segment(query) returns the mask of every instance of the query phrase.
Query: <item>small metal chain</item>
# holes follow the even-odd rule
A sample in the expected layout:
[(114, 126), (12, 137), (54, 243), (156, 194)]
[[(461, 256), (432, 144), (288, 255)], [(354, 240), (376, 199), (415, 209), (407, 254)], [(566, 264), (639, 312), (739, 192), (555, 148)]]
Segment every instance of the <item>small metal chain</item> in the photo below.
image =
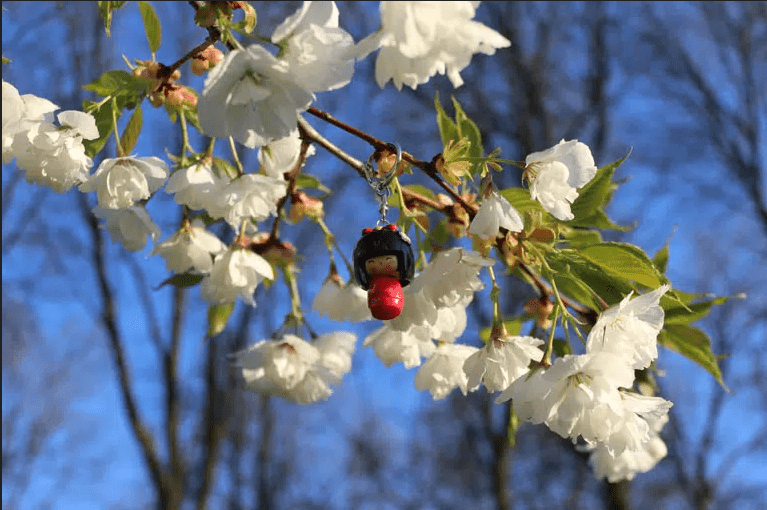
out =
[(391, 182), (395, 176), (402, 158), (402, 154), (400, 146), (396, 143), (388, 145), (392, 148), (396, 150), (396, 161), (391, 170), (381, 177), (377, 177), (373, 168), (373, 161), (377, 151), (373, 152), (366, 162), (363, 168), (367, 181), (375, 191), (379, 204), (379, 212), (381, 216), (377, 223), (378, 228), (390, 224), (386, 219), (386, 215), (388, 211), (388, 201), (392, 193), (390, 186)]

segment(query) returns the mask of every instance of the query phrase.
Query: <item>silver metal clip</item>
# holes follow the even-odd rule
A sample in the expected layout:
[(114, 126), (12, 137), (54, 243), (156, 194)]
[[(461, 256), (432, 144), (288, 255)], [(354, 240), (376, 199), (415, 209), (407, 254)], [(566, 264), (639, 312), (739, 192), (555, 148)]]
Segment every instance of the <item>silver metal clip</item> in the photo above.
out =
[(379, 227), (385, 226), (390, 223), (386, 220), (386, 215), (388, 211), (388, 201), (391, 194), (391, 190), (390, 185), (395, 176), (402, 158), (402, 152), (400, 147), (396, 142), (388, 146), (396, 151), (396, 162), (388, 172), (381, 177), (377, 176), (373, 166), (373, 162), (377, 151), (374, 151), (363, 166), (363, 171), (368, 182), (375, 192), (379, 203), (379, 210), (381, 217), (376, 224)]

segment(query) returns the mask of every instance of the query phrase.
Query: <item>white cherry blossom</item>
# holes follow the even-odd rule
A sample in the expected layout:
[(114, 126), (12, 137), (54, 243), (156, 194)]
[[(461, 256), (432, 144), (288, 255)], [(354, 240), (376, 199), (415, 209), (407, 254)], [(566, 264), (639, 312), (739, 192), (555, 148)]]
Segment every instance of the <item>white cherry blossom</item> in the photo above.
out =
[(287, 17), (274, 31), (271, 38), (273, 43), (279, 43), (299, 33), (308, 29), (313, 25), (322, 27), (335, 28), (339, 26), (339, 11), (334, 1), (304, 1), (301, 6), (294, 14)]
[(292, 74), (312, 92), (317, 92), (333, 90), (344, 86), (350, 82), (354, 69), (355, 54), (353, 37), (338, 26), (339, 12), (334, 2), (305, 1), (298, 11), (276, 28), (272, 36), (272, 41), (276, 44), (285, 42), (287, 48), (281, 58), (288, 63)]
[(2, 157), (3, 164), (8, 163), (13, 160), (14, 156), (12, 148), (13, 140), (16, 134), (21, 128), (21, 121), (25, 114), (25, 106), (24, 101), (16, 88), (11, 84), (3, 80), (2, 83)]
[(58, 126), (53, 123), (52, 111), (58, 108), (55, 104), (33, 95), (17, 96), (12, 86), (4, 87), (4, 94), (8, 93), (9, 118), (6, 117), (4, 104), (4, 122), (9, 124), (3, 133), (3, 146), (4, 162), (16, 159), (17, 166), (25, 171), (26, 182), (49, 186), (58, 193), (64, 193), (80, 182), (85, 181), (92, 166), (92, 159), (85, 154), (83, 139), (96, 139), (99, 135), (94, 116), (78, 111), (64, 111), (57, 114)]
[(522, 217), (516, 209), (510, 204), (506, 198), (502, 196), (496, 191), (491, 191), (483, 200), (478, 212), (473, 219), (469, 227), (469, 233), (485, 239), (494, 239), (498, 233), (501, 227), (513, 232), (518, 232), (522, 231), (524, 224)]
[(312, 309), (316, 311), (322, 316), (326, 316), (331, 320), (343, 322), (359, 322), (373, 319), (367, 304), (367, 292), (353, 282), (345, 283), (339, 278), (330, 276), (323, 284), (312, 302)]
[[(664, 425), (668, 422), (668, 409), (671, 403), (657, 397), (635, 398), (641, 396), (623, 392), (624, 401), (629, 401), (626, 406), (646, 421), (649, 430), (645, 438), (632, 446), (618, 451), (609, 441), (585, 445), (584, 451), (591, 451), (589, 461), (598, 479), (605, 478), (612, 483), (622, 480), (632, 480), (637, 473), (647, 472), (668, 454), (665, 442), (660, 438), (659, 434)], [(632, 398), (636, 402), (629, 402)]]
[(576, 189), (582, 187), (595, 177), (597, 169), (589, 147), (585, 144), (576, 140), (565, 141), (563, 138), (558, 144), (546, 150), (528, 155), (525, 160), (526, 170), (530, 180), (530, 188), (531, 198), (539, 201), (544, 208), (556, 218), (562, 220), (570, 220), (574, 219), (571, 209), (571, 205), (579, 195)]
[[(284, 174), (293, 169), (297, 163), (300, 155), (301, 141), (297, 129), (288, 136), (271, 142), (267, 145), (259, 149), (258, 158), (261, 167), (267, 176), (280, 179), (284, 179)], [(308, 157), (312, 155), (316, 152), (314, 145), (309, 145), (306, 156)]]
[(457, 387), (465, 396), (467, 392), (467, 378), (462, 368), (466, 359), (477, 351), (476, 347), (461, 344), (445, 343), (438, 346), (431, 355), (417, 371), (414, 382), (416, 388), (420, 391), (428, 390), (435, 400), (444, 398)]
[(147, 238), (151, 236), (153, 243), (161, 236), (161, 229), (154, 223), (146, 210), (143, 206), (131, 206), (121, 209), (108, 209), (97, 206), (92, 210), (97, 217), (106, 221), (106, 226), (113, 243), (120, 242), (129, 251), (134, 252), (142, 250), (146, 246)]
[(221, 191), (230, 180), (227, 175), (219, 175), (214, 171), (211, 160), (204, 159), (197, 163), (185, 168), (179, 168), (170, 175), (165, 191), (174, 195), (174, 200), (179, 204), (183, 204), (193, 210), (206, 210), (214, 206)]
[(44, 122), (49, 124), (53, 122), (53, 112), (60, 107), (46, 99), (30, 94), (21, 95), (13, 85), (3, 80), (2, 85), (2, 129), (3, 163), (10, 163), (19, 153), (23, 153), (25, 147), (30, 143), (26, 136), (26, 131), (35, 126)]
[(659, 303), (662, 296), (670, 289), (670, 285), (664, 285), (653, 291), (633, 298), (631, 293), (618, 304), (602, 312), (599, 316), (596, 323), (588, 335), (586, 347), (588, 351), (593, 352), (602, 351), (616, 353), (626, 357), (634, 369), (645, 369), (658, 356), (657, 345), (657, 337), (664, 324), (664, 312)]
[(227, 249), (225, 244), (216, 236), (206, 230), (202, 222), (197, 221), (193, 223), (185, 225), (168, 239), (156, 245), (150, 255), (159, 255), (165, 259), (167, 270), (177, 273), (182, 273), (190, 270), (200, 273), (209, 273), (213, 264), (213, 257)]
[(496, 400), (497, 404), (513, 398), (514, 409), (520, 419), (536, 423), (545, 423), (553, 431), (563, 437), (575, 440), (581, 435), (587, 442), (601, 441), (608, 438), (613, 431), (613, 423), (606, 422), (599, 413), (606, 406), (613, 409), (621, 409), (622, 403), (618, 387), (630, 387), (634, 378), (634, 371), (622, 357), (609, 353), (568, 355), (556, 359), (551, 367), (534, 371), (531, 376), (519, 378), (500, 394)]
[(336, 385), (340, 384), (343, 376), (351, 370), (352, 362), (352, 355), (354, 351), (356, 340), (356, 335), (349, 332), (336, 332), (321, 335), (315, 339), (313, 343), (319, 351), (320, 357), (317, 368), (318, 372), (326, 382)]
[(135, 157), (131, 156), (103, 160), (94, 174), (86, 181), (80, 185), (80, 190), (84, 192), (96, 191), (99, 206), (106, 209), (114, 209), (130, 207), (140, 200), (148, 199), (150, 195), (162, 187), (167, 178), (169, 170), (167, 164), (158, 157)]
[(531, 361), (540, 361), (543, 351), (537, 347), (543, 344), (542, 340), (528, 336), (510, 336), (496, 339), (491, 338), (485, 347), (481, 348), (467, 359), (463, 367), (468, 379), (468, 387), (470, 391), (476, 390), (482, 382), (488, 392), (503, 391), (514, 381), (528, 372), (528, 368)]
[(422, 358), (430, 356), (436, 348), (428, 327), (414, 325), (404, 331), (396, 330), (386, 324), (368, 335), (363, 342), (363, 346), (372, 347), (377, 357), (388, 367), (398, 362), (402, 362), (405, 368), (412, 368), (420, 365)]
[(668, 450), (664, 441), (658, 435), (654, 435), (637, 450), (626, 450), (614, 457), (603, 444), (595, 444), (589, 458), (589, 462), (597, 479), (606, 478), (608, 482), (615, 483), (624, 480), (631, 480), (639, 473), (647, 472), (656, 466), (659, 461), (666, 457)]
[(244, 220), (262, 221), (272, 214), (276, 214), (276, 202), (286, 195), (286, 183), (283, 179), (260, 174), (245, 174), (231, 181), (224, 187), (218, 191), (218, 200), (207, 208), (208, 212), (213, 218), (223, 218), (235, 229), (239, 229)]
[(228, 249), (215, 257), (209, 276), (204, 279), (201, 284), (201, 296), (207, 301), (213, 304), (219, 304), (234, 303), (238, 297), (255, 307), (255, 301), (253, 295), (256, 288), (264, 279), (274, 279), (274, 273), (272, 267), (264, 258), (250, 250), (239, 248), (235, 246)]
[(287, 334), (279, 340), (263, 340), (244, 350), (234, 354), (235, 362), (241, 369), (247, 388), (252, 391), (280, 397), (299, 404), (306, 404), (325, 399), (333, 393), (329, 385), (340, 385), (343, 376), (351, 369), (351, 358), (356, 338), (354, 334), (345, 332), (336, 332), (322, 335), (311, 343), (293, 335)]
[(461, 248), (455, 247), (436, 253), (424, 271), (415, 278), (410, 286), (412, 292), (423, 291), (425, 296), (438, 306), (452, 306), (459, 303), (466, 305), (471, 301), (475, 292), (483, 289), (485, 285), (478, 276), (482, 268), (491, 266), (495, 263), (494, 259), (483, 256), (477, 252)]
[(206, 78), (203, 91), (198, 102), (198, 114), (203, 131), (210, 137), (233, 137), (248, 148), (254, 148), (288, 136), (296, 127), (299, 113), (307, 109), (313, 98), (312, 92), (292, 74), (288, 63), (275, 57), (259, 44), (254, 44), (244, 49), (231, 51), (222, 62), (212, 69)]
[(494, 54), (496, 49), (510, 46), (510, 41), (495, 31), (481, 23), (473, 20), (479, 2), (461, 1), (380, 1), (381, 28), (358, 43), (357, 50), (359, 60), (380, 48), (376, 63), (376, 82), (382, 87), (391, 79), (399, 91), (403, 84), (415, 89), (436, 74), (446, 74), (455, 88), (464, 84), (460, 73), (470, 62), (474, 53)]

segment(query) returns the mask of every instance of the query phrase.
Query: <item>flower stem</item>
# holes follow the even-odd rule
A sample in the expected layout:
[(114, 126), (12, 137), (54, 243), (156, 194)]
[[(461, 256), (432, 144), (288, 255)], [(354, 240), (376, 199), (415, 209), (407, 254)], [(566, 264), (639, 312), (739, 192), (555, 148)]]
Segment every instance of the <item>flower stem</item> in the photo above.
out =
[(502, 317), (500, 309), (499, 297), (500, 293), (500, 288), (497, 284), (496, 278), (492, 267), (487, 267), (492, 283), (492, 287), (490, 296), (493, 303), (493, 327), (503, 323)]
[(124, 157), (125, 155), (121, 144), (117, 122), (117, 111), (116, 98), (112, 97), (113, 106), (112, 109), (112, 118), (114, 134), (116, 145), (116, 149), (118, 157)]
[(236, 147), (234, 141), (233, 137), (228, 137), (230, 148), (235, 165), (239, 176), (245, 175), (244, 169), (238, 155)]
[(561, 309), (558, 305), (554, 311), (554, 316), (551, 328), (550, 333), (544, 353), (541, 360), (540, 365), (546, 367), (551, 366), (551, 359), (553, 351), (553, 344), (557, 321)]

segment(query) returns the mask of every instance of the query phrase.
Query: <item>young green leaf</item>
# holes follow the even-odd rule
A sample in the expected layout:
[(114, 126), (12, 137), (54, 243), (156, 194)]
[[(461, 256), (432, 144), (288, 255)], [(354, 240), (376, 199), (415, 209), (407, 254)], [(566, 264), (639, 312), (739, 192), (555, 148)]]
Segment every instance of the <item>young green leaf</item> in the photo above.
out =
[(86, 155), (92, 158), (103, 148), (112, 131), (112, 111), (114, 107), (113, 103), (109, 101), (100, 105), (91, 101), (85, 100), (83, 103), (83, 110), (90, 113), (94, 116), (99, 133), (99, 138), (92, 140), (83, 140)]
[(619, 160), (599, 168), (594, 178), (578, 191), (578, 198), (573, 202), (571, 210), (575, 218), (570, 224), (576, 223), (581, 218), (586, 218), (598, 211), (603, 210), (608, 203), (616, 184), (612, 180), (615, 170), (628, 158), (628, 154)]
[(105, 30), (107, 36), (111, 38), (111, 28), (112, 16), (113, 12), (123, 6), (127, 2), (123, 1), (98, 1), (97, 3), (102, 17), (104, 22)]
[(443, 145), (444, 147), (452, 140), (457, 142), (460, 138), (457, 127), (453, 121), (444, 111), (440, 103), (438, 93), (435, 96), (435, 107), (437, 114), (437, 121)]
[(83, 87), (85, 90), (92, 91), (100, 96), (105, 97), (111, 96), (118, 97), (138, 97), (146, 92), (146, 83), (124, 70), (113, 70), (105, 73), (89, 84)]
[(230, 317), (234, 309), (234, 303), (229, 304), (211, 305), (208, 310), (208, 323), (209, 325), (207, 333), (207, 337), (213, 337), (223, 332)]
[(138, 3), (151, 53), (155, 54), (159, 48), (161, 41), (161, 29), (160, 22), (153, 7), (146, 1), (139, 1)]
[(195, 285), (201, 282), (205, 275), (187, 274), (184, 273), (180, 274), (175, 274), (165, 280), (153, 290), (158, 290), (166, 285), (170, 285), (181, 288)]
[(519, 213), (524, 215), (527, 210), (539, 211), (544, 217), (548, 216), (546, 212), (538, 201), (531, 198), (529, 191), (521, 188), (514, 187), (501, 190), (498, 192), (510, 202)]
[(604, 269), (604, 271), (627, 281), (633, 281), (650, 288), (656, 288), (663, 284), (668, 283), (668, 279), (660, 272), (646, 254), (639, 247), (626, 243), (609, 242), (590, 246), (578, 250), (579, 255)]
[(670, 297), (662, 296), (660, 303), (665, 313), (665, 324), (688, 324), (696, 321), (706, 316), (714, 305), (722, 305), (728, 301), (728, 297), (719, 297), (698, 302), (691, 304), (682, 305)]
[(138, 105), (131, 116), (127, 125), (124, 130), (120, 140), (121, 147), (126, 155), (131, 153), (135, 147), (143, 125), (143, 113), (140, 105)]
[(668, 262), (669, 256), (669, 247), (667, 242), (653, 257), (652, 261), (661, 273), (665, 274), (667, 269)]
[(717, 358), (711, 350), (711, 343), (706, 333), (699, 329), (688, 325), (680, 324), (668, 324), (660, 332), (658, 336), (658, 341), (660, 345), (675, 351), (691, 360), (707, 370), (724, 389), (729, 392), (729, 390), (723, 380), (720, 368), (718, 364)]

